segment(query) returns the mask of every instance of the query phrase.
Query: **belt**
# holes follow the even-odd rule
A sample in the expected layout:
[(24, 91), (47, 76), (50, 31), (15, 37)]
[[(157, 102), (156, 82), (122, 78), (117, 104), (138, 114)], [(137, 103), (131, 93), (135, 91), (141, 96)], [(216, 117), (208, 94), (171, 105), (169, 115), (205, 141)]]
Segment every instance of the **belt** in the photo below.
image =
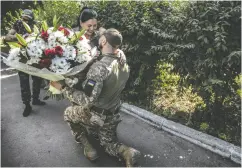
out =
[(104, 109), (97, 107), (93, 106), (89, 109), (93, 110), (98, 113), (105, 115), (114, 115), (118, 113), (119, 112), (119, 108), (118, 108), (113, 112), (112, 112), (109, 110)]

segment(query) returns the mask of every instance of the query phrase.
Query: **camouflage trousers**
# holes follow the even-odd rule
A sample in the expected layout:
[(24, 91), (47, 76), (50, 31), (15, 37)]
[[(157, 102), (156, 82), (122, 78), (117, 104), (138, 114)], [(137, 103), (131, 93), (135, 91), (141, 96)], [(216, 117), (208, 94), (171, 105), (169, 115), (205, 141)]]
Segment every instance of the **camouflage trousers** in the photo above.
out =
[[(20, 71), (18, 72), (20, 81), (21, 95), (23, 103), (26, 104), (30, 103), (31, 99), (31, 95), (29, 78), (30, 75)], [(34, 99), (38, 99), (39, 98), (40, 90), (42, 80), (43, 79), (35, 76), (31, 76), (33, 81), (32, 88), (33, 94), (32, 98)]]
[(83, 136), (87, 136), (89, 134), (97, 135), (100, 142), (100, 145), (104, 147), (105, 150), (109, 155), (119, 157), (119, 148), (122, 144), (117, 141), (117, 139), (116, 130), (118, 125), (121, 120), (120, 118), (120, 114), (110, 115), (103, 115), (98, 113), (94, 111), (91, 111), (87, 108), (85, 108), (81, 106), (74, 105), (67, 108), (64, 113), (64, 120), (67, 121), (77, 142), (80, 142), (80, 140)]

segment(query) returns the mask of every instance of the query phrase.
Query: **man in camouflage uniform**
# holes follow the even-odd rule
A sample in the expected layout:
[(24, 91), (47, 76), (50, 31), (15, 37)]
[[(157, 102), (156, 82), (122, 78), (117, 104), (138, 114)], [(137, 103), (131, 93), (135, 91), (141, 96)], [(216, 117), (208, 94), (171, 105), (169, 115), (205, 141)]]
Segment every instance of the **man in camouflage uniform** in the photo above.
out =
[[(21, 34), (25, 36), (27, 35), (27, 31), (24, 26), (23, 23), (24, 20), (32, 29), (34, 24), (35, 23), (32, 11), (27, 9), (26, 8), (23, 12), (22, 16), (22, 20), (18, 20), (14, 23), (13, 27), (9, 32), (5, 38), (4, 41), (6, 42), (17, 41), (17, 39), (15, 35), (16, 33)], [(22, 100), (25, 105), (25, 110), (24, 108), (23, 116), (26, 117), (31, 113), (32, 109), (31, 104), (30, 106), (31, 96), (29, 81), (29, 75), (23, 72), (20, 71), (18, 72), (20, 81), (21, 93)], [(33, 94), (32, 98), (33, 98), (32, 104), (35, 105), (45, 105), (45, 102), (39, 100), (40, 89), (42, 80), (43, 79), (35, 76), (32, 76), (33, 84)]]
[(84, 154), (88, 159), (93, 160), (98, 158), (97, 152), (88, 141), (87, 137), (88, 133), (96, 132), (97, 133), (101, 144), (104, 148), (106, 152), (112, 156), (120, 157), (124, 159), (127, 167), (133, 166), (140, 154), (140, 152), (132, 148), (122, 144), (117, 141), (116, 130), (118, 124), (121, 120), (120, 119), (119, 109), (121, 104), (120, 99), (120, 95), (125, 86), (129, 76), (129, 68), (126, 63), (122, 65), (119, 61), (117, 54), (115, 54), (122, 41), (122, 35), (115, 29), (108, 29), (100, 36), (99, 43), (102, 53), (102, 59), (96, 62), (92, 65), (87, 73), (86, 79), (83, 83), (83, 92), (72, 87), (66, 79), (66, 85), (64, 86), (57, 82), (51, 84), (58, 89), (62, 89), (63, 93), (70, 101), (76, 104), (66, 109), (64, 113), (64, 120), (68, 122), (76, 141), (84, 145)]

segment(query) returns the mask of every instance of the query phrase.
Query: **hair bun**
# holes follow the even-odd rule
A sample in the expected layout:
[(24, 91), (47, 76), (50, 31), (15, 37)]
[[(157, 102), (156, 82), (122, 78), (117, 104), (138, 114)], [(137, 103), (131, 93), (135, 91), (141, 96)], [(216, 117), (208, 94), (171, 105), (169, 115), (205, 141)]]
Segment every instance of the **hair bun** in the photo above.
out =
[(81, 13), (85, 10), (88, 9), (92, 9), (86, 6), (85, 6), (81, 9), (80, 13)]
[(97, 12), (91, 8), (87, 7), (83, 7), (80, 13), (79, 20), (82, 22), (86, 22), (87, 20), (97, 18)]

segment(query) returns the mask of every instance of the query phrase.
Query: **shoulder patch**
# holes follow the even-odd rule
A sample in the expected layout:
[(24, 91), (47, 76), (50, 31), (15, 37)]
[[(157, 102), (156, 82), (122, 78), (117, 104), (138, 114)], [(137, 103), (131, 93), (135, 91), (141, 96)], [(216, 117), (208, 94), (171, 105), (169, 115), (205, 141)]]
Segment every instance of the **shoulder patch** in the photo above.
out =
[(89, 79), (86, 84), (84, 88), (84, 91), (86, 95), (90, 97), (94, 88), (96, 84), (96, 81), (95, 81), (91, 79)]
[(95, 86), (96, 82), (93, 80), (89, 79), (87, 83), (89, 86)]

